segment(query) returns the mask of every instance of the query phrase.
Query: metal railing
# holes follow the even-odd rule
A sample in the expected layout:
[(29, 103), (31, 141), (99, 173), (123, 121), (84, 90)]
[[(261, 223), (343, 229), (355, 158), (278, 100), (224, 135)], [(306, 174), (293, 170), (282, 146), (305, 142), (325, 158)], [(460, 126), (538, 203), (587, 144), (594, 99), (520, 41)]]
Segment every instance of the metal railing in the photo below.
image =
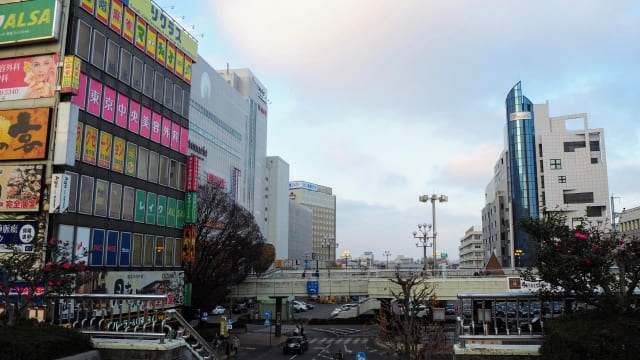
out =
[[(186, 319), (185, 319), (174, 309), (169, 309), (164, 312), (165, 318), (163, 321), (163, 328), (169, 319), (174, 319), (184, 328), (178, 332), (177, 335), (183, 338), (193, 352), (206, 360), (209, 359), (214, 359), (218, 360), (220, 359), (215, 351), (190, 324)], [(187, 340), (191, 338), (195, 339), (195, 343), (191, 343)]]
[(317, 273), (321, 278), (387, 278), (394, 277), (396, 272), (403, 274), (417, 274), (424, 275), (429, 278), (458, 278), (481, 277), (495, 277), (520, 276), (519, 270), (511, 269), (503, 269), (498, 271), (494, 271), (481, 269), (448, 269), (424, 270), (413, 268), (405, 268), (401, 267), (398, 269), (346, 269), (342, 268), (330, 269), (321, 269), (316, 272), (316, 269), (296, 270), (276, 270), (265, 273), (259, 276), (251, 275), (247, 279), (273, 279), (302, 278), (303, 274), (305, 278), (314, 279)]

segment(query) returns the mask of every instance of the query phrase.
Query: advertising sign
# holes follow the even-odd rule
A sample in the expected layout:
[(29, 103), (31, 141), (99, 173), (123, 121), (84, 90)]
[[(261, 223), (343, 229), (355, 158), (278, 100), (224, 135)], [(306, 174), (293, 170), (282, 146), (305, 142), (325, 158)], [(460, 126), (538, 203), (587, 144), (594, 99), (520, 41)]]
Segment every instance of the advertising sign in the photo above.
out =
[(154, 111), (152, 116), (151, 123), (151, 137), (152, 141), (158, 143), (160, 142), (161, 134), (161, 124), (162, 118), (160, 114), (155, 112)]
[(167, 69), (168, 69), (173, 72), (175, 68), (176, 54), (176, 52), (175, 45), (169, 41), (167, 41), (167, 54), (166, 65)]
[[(143, 294), (168, 295), (167, 299), (164, 304), (168, 308), (176, 306), (182, 306), (184, 297), (184, 271), (134, 271), (130, 272), (122, 271), (112, 271), (107, 273), (105, 278), (107, 293), (116, 294)], [(143, 311), (147, 308), (153, 306), (153, 300), (146, 303), (143, 302), (131, 304), (130, 311)], [(112, 311), (114, 315), (120, 313), (120, 307), (116, 306), (112, 306)], [(126, 311), (130, 307), (123, 305), (121, 311)], [(162, 301), (158, 301), (155, 305), (158, 307), (162, 305)]]
[(149, 192), (147, 193), (146, 214), (146, 223), (154, 225), (156, 220), (156, 214), (157, 196), (155, 193)]
[(125, 128), (127, 127), (127, 121), (129, 110), (129, 101), (128, 97), (121, 93), (117, 93), (117, 101), (116, 116), (115, 123), (119, 126)]
[(87, 11), (88, 12), (93, 15), (95, 8), (95, 4), (96, 0), (81, 0), (80, 7)]
[(145, 51), (146, 33), (146, 23), (142, 18), (138, 17), (136, 19), (135, 44), (140, 50)]
[(135, 11), (138, 16), (143, 18), (168, 40), (173, 42), (177, 47), (181, 49), (191, 57), (197, 60), (197, 42), (176, 22), (166, 13), (152, 2), (148, 0), (129, 0), (129, 7)]
[(50, 108), (32, 108), (30, 109), (8, 110), (0, 110), (0, 160), (44, 159), (46, 155), (46, 146), (48, 131)]
[(167, 227), (175, 227), (176, 215), (176, 199), (174, 198), (169, 197), (167, 201), (167, 216), (166, 223)]
[(171, 122), (171, 149), (179, 152), (180, 131), (180, 127), (179, 124)]
[(130, 42), (133, 42), (135, 30), (135, 14), (129, 7), (125, 7), (124, 12), (124, 27), (122, 35), (124, 38)]
[(102, 95), (102, 84), (98, 80), (91, 78), (89, 81), (89, 89), (88, 98), (87, 111), (91, 114), (98, 116), (100, 116), (101, 103)]
[(36, 221), (0, 221), (0, 252), (12, 251), (11, 243), (12, 244), (17, 247), (18, 250), (22, 252), (34, 252), (35, 248), (33, 243), (36, 237), (38, 230), (38, 225)]
[(177, 200), (176, 215), (176, 227), (179, 228), (183, 228), (184, 224), (185, 206), (184, 201), (180, 200)]
[(85, 126), (84, 147), (82, 160), (87, 163), (94, 164), (96, 163), (97, 153), (97, 146), (98, 130), (91, 126), (87, 125)]
[(110, 230), (107, 233), (106, 253), (105, 260), (105, 266), (116, 266), (118, 258), (118, 248), (119, 232)]
[(182, 51), (178, 50), (176, 52), (176, 58), (175, 73), (178, 77), (183, 78), (184, 62), (184, 54)]
[(87, 78), (86, 74), (82, 73), (80, 74), (78, 94), (72, 96), (72, 103), (78, 105), (81, 110), (85, 110), (86, 101), (87, 79)]
[(192, 67), (193, 61), (191, 58), (187, 57), (185, 57), (184, 74), (184, 80), (189, 84), (191, 84), (192, 71)]
[(146, 191), (138, 189), (136, 191), (135, 200), (134, 221), (137, 222), (144, 223), (145, 219), (146, 199)]
[(157, 34), (156, 30), (151, 26), (149, 24), (147, 27), (147, 34), (146, 51), (147, 55), (151, 57), (153, 59), (155, 59), (156, 48)]
[(78, 121), (76, 135), (75, 156), (75, 160), (81, 160), (82, 148), (83, 136), (82, 138), (83, 130), (83, 124), (79, 122)]
[(34, 0), (30, 1), (21, 1), (0, 5), (0, 44), (11, 44), (23, 42), (32, 42), (46, 40), (57, 39), (59, 34), (61, 5), (59, 0)]
[(100, 229), (93, 229), (92, 234), (92, 242), (90, 256), (90, 265), (97, 266), (102, 266), (103, 262), (104, 245), (105, 235), (105, 231)]
[(151, 131), (151, 111), (148, 107), (142, 106), (141, 116), (140, 121), (140, 135), (146, 138), (149, 138)]
[(123, 3), (119, 0), (111, 0), (111, 5), (110, 20), (109, 25), (112, 30), (119, 34), (121, 33), (123, 17)]
[(0, 59), (0, 96), (0, 101), (50, 97), (54, 96), (56, 82), (57, 54), (41, 54), (33, 56)]
[(126, 143), (124, 139), (118, 137), (114, 137), (113, 154), (112, 164), (111, 166), (112, 170), (121, 173), (124, 171), (125, 163), (125, 151)]
[(68, 55), (64, 57), (60, 94), (61, 93), (71, 93), (74, 95), (78, 94), (80, 83), (81, 70), (82, 60), (78, 57), (72, 55)]
[(68, 209), (70, 192), (70, 188), (71, 176), (67, 174), (57, 173), (52, 175), (51, 186), (51, 191), (49, 209), (49, 213), (66, 213)]
[(157, 48), (156, 59), (160, 64), (164, 66), (165, 65), (166, 51), (166, 45), (167, 47), (166, 39), (165, 37), (159, 34), (158, 37), (157, 44)]
[(135, 177), (137, 173), (136, 174), (137, 162), (137, 145), (131, 142), (127, 142), (126, 151), (126, 157), (125, 174), (131, 176)]
[(161, 144), (167, 147), (170, 147), (171, 135), (171, 122), (168, 118), (164, 117), (162, 118), (161, 139)]
[(180, 137), (180, 152), (183, 154), (187, 154), (188, 150), (188, 137), (189, 132), (188, 128), (182, 127), (181, 126)]
[(5, 166), (0, 166), (0, 189), (3, 189), (0, 193), (0, 212), (16, 212), (39, 211), (43, 170), (43, 165), (10, 165)]
[(185, 225), (183, 229), (183, 248), (182, 259), (183, 263), (189, 263), (195, 261), (195, 241), (196, 233), (197, 229), (195, 225)]
[(98, 166), (109, 169), (111, 164), (112, 142), (113, 138), (112, 135), (104, 131), (100, 131), (100, 142), (99, 153)]
[(140, 104), (131, 98), (129, 109), (129, 114), (128, 127), (129, 131), (134, 132), (132, 133), (138, 134), (140, 125)]
[(114, 121), (115, 108), (116, 98), (116, 93), (115, 89), (105, 85), (103, 93), (102, 118), (107, 121), (113, 123)]
[(95, 16), (103, 23), (108, 26), (109, 3), (109, 0), (97, 0), (97, 8)]
[(187, 192), (185, 195), (186, 203), (186, 207), (185, 222), (189, 224), (190, 223), (196, 223), (197, 219), (197, 192)]
[(121, 238), (119, 256), (119, 266), (123, 267), (131, 265), (130, 264), (131, 241), (131, 233), (125, 233), (121, 233)]

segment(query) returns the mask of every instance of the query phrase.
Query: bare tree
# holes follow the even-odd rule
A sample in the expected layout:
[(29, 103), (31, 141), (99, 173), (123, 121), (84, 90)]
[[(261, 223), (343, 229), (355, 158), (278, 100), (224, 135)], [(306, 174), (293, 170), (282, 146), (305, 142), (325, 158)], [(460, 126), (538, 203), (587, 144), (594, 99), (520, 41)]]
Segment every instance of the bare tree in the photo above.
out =
[(442, 329), (438, 326), (431, 326), (426, 323), (428, 304), (435, 302), (435, 286), (427, 281), (426, 277), (419, 273), (412, 272), (408, 273), (397, 271), (390, 281), (397, 286), (388, 289), (398, 305), (398, 310), (394, 310), (390, 301), (382, 302), (382, 310), (378, 318), (378, 323), (381, 329), (381, 334), (401, 359), (424, 359), (429, 357), (439, 346), (442, 336)]
[(264, 238), (251, 213), (240, 206), (230, 201), (229, 194), (221, 188), (212, 184), (206, 184), (199, 187), (198, 198), (198, 210), (196, 228), (196, 250), (194, 262), (184, 264), (186, 281), (191, 282), (193, 287), (193, 304), (202, 307), (210, 306), (222, 302), (232, 287), (245, 279), (253, 271), (253, 266), (259, 259), (263, 248)]

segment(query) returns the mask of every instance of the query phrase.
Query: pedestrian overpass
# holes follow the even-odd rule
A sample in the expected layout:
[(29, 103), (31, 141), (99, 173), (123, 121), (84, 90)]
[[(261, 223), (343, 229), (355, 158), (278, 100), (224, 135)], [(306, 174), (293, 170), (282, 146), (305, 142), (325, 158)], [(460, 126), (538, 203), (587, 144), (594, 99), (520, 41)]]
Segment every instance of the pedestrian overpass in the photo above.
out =
[[(279, 298), (291, 296), (301, 297), (315, 295), (322, 297), (345, 296), (366, 296), (379, 299), (393, 299), (392, 291), (399, 294), (401, 288), (390, 280), (396, 277), (396, 270), (381, 270), (323, 269), (318, 272), (314, 271), (292, 270), (278, 270), (259, 277), (252, 276), (233, 288), (230, 295), (235, 298), (243, 298), (265, 296)], [(399, 273), (404, 278), (411, 275), (426, 277), (426, 283), (435, 285), (435, 295), (437, 300), (457, 300), (458, 294), (466, 292), (483, 293), (505, 292), (509, 291), (509, 278), (517, 278), (520, 285), (520, 277), (517, 271), (511, 270), (504, 270), (493, 274), (476, 270), (449, 270), (423, 271), (411, 269), (405, 270), (400, 268)]]

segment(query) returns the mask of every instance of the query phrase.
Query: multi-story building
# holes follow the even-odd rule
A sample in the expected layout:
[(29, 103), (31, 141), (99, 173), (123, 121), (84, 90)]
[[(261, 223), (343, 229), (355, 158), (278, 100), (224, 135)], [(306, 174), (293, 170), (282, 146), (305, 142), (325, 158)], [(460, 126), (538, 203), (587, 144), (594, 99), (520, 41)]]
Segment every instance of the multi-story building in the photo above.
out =
[[(0, 60), (2, 73), (0, 112), (0, 173), (1, 184), (0, 211), (7, 222), (44, 219), (36, 223), (38, 237), (52, 237), (71, 244), (79, 260), (86, 260), (96, 280), (84, 287), (85, 291), (117, 293), (148, 293), (159, 291), (171, 293), (168, 306), (181, 305), (184, 297), (182, 263), (185, 214), (186, 157), (188, 145), (191, 68), (197, 57), (197, 43), (179, 24), (149, 0), (110, 1), (62, 0), (34, 0), (0, 5), (0, 12), (4, 20), (0, 35)], [(27, 16), (38, 21), (23, 21)]]
[(292, 259), (301, 260), (302, 256), (295, 258), (289, 258), (289, 202), (290, 202), (288, 190), (289, 176), (289, 164), (285, 162), (282, 158), (275, 156), (267, 156), (268, 183), (268, 190), (266, 195), (268, 198), (268, 223), (267, 242), (273, 244), (276, 250), (276, 259)]
[[(557, 212), (567, 217), (568, 225), (574, 225), (583, 220), (604, 224), (607, 217), (608, 185), (603, 128), (588, 129), (587, 113), (550, 117), (548, 104), (534, 104), (522, 94), (521, 84), (517, 83), (508, 94), (506, 101), (507, 131), (506, 142), (506, 156), (502, 155), (492, 181), (487, 188), (486, 203), (483, 212), (483, 237), (486, 248), (485, 261), (494, 252), (504, 267), (508, 265), (505, 258), (506, 249), (510, 251), (511, 259), (510, 263), (517, 267), (534, 266), (536, 245), (531, 236), (515, 227), (521, 219)], [(505, 171), (508, 175), (507, 182), (508, 196), (505, 203), (500, 203), (505, 188), (503, 175)], [(506, 158), (506, 170), (502, 168)]]
[(471, 226), (465, 233), (464, 237), (460, 240), (459, 253), (460, 268), (475, 269), (482, 269), (485, 263), (484, 261), (482, 233), (479, 227), (475, 227)]
[(640, 238), (640, 207), (635, 207), (630, 209), (624, 209), (619, 215), (617, 223), (617, 229), (624, 237), (629, 238)]
[(335, 261), (338, 244), (335, 237), (336, 231), (336, 197), (332, 193), (332, 189), (328, 187), (302, 181), (293, 181), (289, 183), (289, 198), (293, 201), (309, 208), (312, 210), (312, 250), (313, 256), (322, 266), (326, 267), (330, 266)]
[(313, 210), (306, 206), (298, 203), (293, 200), (289, 200), (288, 239), (288, 259), (303, 259), (304, 268), (315, 268), (318, 263), (312, 251), (312, 228)]

